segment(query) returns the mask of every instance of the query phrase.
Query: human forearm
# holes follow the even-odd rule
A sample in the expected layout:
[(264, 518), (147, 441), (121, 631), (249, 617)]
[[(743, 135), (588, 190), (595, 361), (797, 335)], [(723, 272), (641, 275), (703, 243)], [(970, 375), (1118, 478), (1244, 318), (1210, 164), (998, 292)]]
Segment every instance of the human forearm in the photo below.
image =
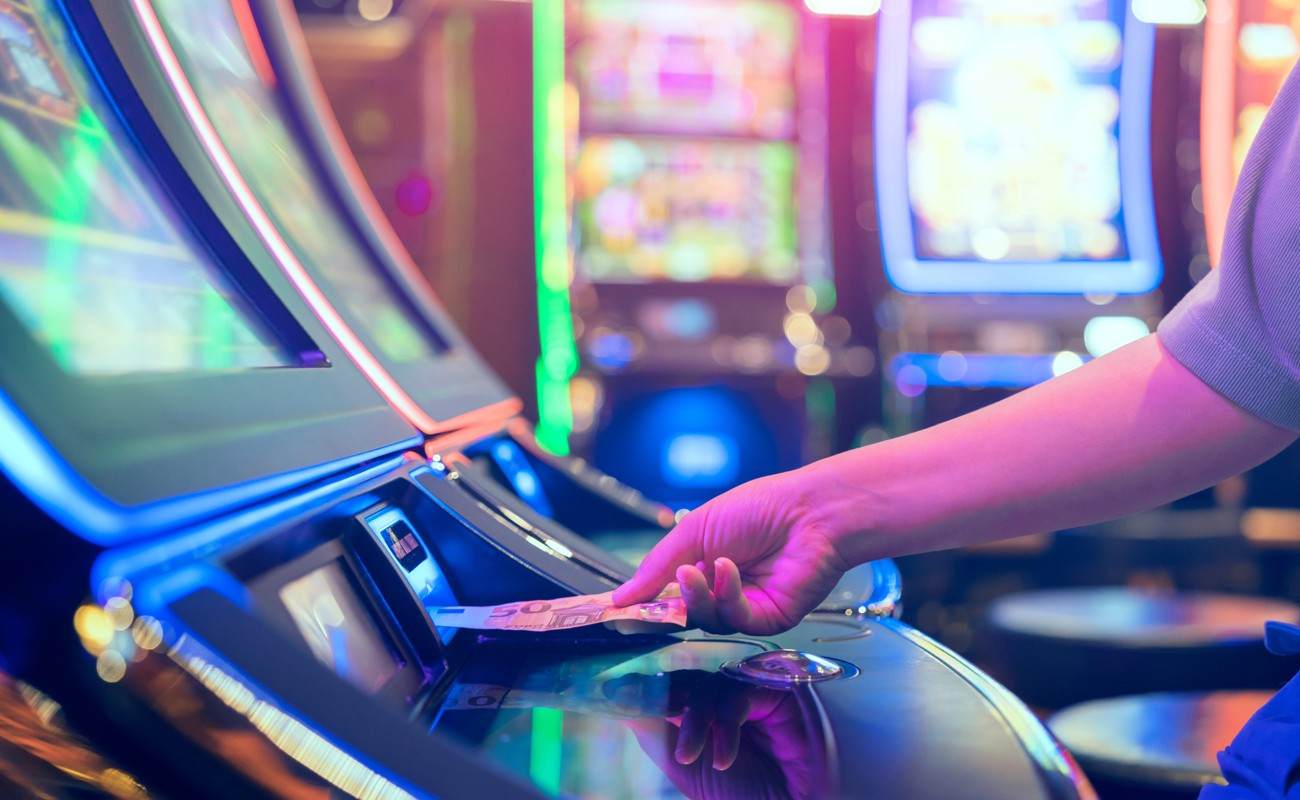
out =
[(1255, 466), (1295, 440), (1295, 435), (1251, 416), (1221, 397), (1170, 357), (1152, 336), (1066, 375), (974, 413), (911, 435), (823, 460), (796, 473), (807, 494), (807, 508), (842, 545), (843, 552), (854, 561), (961, 545), (1095, 522), (1163, 504)]

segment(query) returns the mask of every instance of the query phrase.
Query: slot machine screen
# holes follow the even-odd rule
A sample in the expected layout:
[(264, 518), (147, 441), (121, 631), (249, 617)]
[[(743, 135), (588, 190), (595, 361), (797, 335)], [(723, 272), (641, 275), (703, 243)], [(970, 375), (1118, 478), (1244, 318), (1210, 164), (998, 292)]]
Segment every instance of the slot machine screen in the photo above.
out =
[(575, 198), (579, 269), (590, 279), (613, 282), (666, 280), (684, 282), (746, 279), (788, 284), (797, 279), (799, 267), (795, 197), (796, 152), (790, 143), (674, 139), (654, 137), (592, 136), (581, 142), (575, 178)]
[(912, 61), (908, 102), (907, 167), (917, 254), (922, 259), (970, 259), (988, 262), (1106, 261), (1127, 258), (1128, 250), (1121, 208), (1119, 123), (1123, 30), (1113, 19), (1114, 2), (969, 3), (956, 0), (917, 0), (912, 5)]
[(373, 617), (367, 610), (346, 571), (342, 561), (333, 561), (285, 584), (279, 591), (279, 596), (301, 636), (316, 659), (359, 688), (371, 694), (379, 692), (395, 678), (404, 665), (384, 638)]
[[(168, 37), (194, 89), (245, 180), (298, 255), (322, 274), (336, 303), (348, 309), (386, 358), (401, 364), (431, 358), (446, 348), (373, 265), (371, 256), (355, 241), (314, 175), (313, 167), (297, 144), (294, 125), (273, 88), (276, 80), (246, 3), (159, 0), (155, 4)], [(235, 7), (245, 12), (237, 18)]]
[(992, 0), (916, 0), (882, 7), (875, 129), (876, 179), (887, 274), (896, 289), (918, 293), (1143, 294), (1158, 286), (1163, 270), (1156, 231), (1150, 146), (1150, 116), (1155, 33), (1153, 26), (1135, 19), (1125, 0)]
[(30, 4), (0, 0), (0, 299), (65, 372), (87, 376), (233, 370), (293, 366), (300, 364), (272, 335), (266, 324), (188, 231), (127, 142), (108, 105), (68, 41), (62, 23), (39, 2)]
[(638, 0), (587, 0), (579, 5), (579, 32), (572, 75), (578, 90), (581, 134), (573, 173), (578, 270), (588, 279), (605, 282), (700, 282), (737, 280), (789, 284), (799, 277), (797, 101), (796, 63), (800, 32), (798, 12), (786, 3), (749, 0), (667, 0), (650, 4)]
[(696, 0), (587, 0), (581, 4), (580, 23), (583, 33), (574, 58), (584, 127), (594, 129), (645, 130), (774, 137), (790, 137), (796, 132), (795, 65), (799, 26), (797, 12), (785, 2)]

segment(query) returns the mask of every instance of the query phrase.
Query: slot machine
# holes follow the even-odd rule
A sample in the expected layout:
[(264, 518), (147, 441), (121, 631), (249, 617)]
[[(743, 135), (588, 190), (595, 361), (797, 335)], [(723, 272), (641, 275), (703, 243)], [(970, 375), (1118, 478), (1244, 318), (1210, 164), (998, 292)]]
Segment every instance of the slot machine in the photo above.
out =
[[(446, 605), (545, 601), (615, 585), (626, 565), (519, 501), (471, 456), (479, 446), (520, 439), (513, 404), (403, 269), (366, 195), (343, 196), (351, 172), (315, 102), (310, 68), (286, 3), (149, 1), (62, 3), (0, 1), (0, 88), (21, 103), (3, 103), (3, 167), (0, 370), (1, 490), (11, 522), (0, 541), (4, 564), (15, 565), (0, 596), (0, 656), (6, 670), (48, 692), (78, 731), (117, 760), (136, 796), (233, 797), (704, 796), (905, 796), (1073, 798), (1094, 796), (1066, 753), (1025, 707), (980, 671), (891, 616), (899, 598), (887, 564), (872, 565), (881, 587), (858, 608), (828, 607), (782, 636), (616, 635), (602, 628), (541, 635), (454, 631), (433, 622)], [(673, 758), (691, 707), (737, 708), (730, 769)], [(41, 182), (23, 177), (48, 162)]]
[(1150, 332), (1160, 313), (1157, 290), (1163, 272), (1153, 205), (1149, 126), (1154, 30), (1120, 1), (966, 4), (941, 0), (886, 4), (881, 14), (876, 103), (876, 176), (885, 271), (893, 290), (879, 308), (888, 426), (899, 433), (952, 417), (1062, 373)]
[(826, 171), (826, 20), (787, 0), (640, 2), (634, 0), (579, 0), (535, 5), (535, 78), (538, 88), (539, 306), (542, 352), (538, 368), (539, 434), (551, 450), (581, 452), (603, 470), (677, 508), (691, 507), (744, 480), (786, 469), (830, 452), (835, 416), (835, 376), (864, 376), (874, 369), (874, 353), (852, 345), (849, 322), (835, 313), (835, 282), (829, 258)]

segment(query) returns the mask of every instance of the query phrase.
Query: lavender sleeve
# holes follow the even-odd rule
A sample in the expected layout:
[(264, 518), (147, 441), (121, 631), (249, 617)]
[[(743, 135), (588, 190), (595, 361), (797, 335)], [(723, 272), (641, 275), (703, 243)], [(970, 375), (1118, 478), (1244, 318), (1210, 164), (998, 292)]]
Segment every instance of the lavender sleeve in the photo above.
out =
[(1158, 336), (1171, 355), (1218, 393), (1253, 415), (1291, 431), (1300, 431), (1300, 67), (1291, 74), (1272, 107), (1245, 162), (1229, 215), (1220, 266), (1198, 285), (1159, 325)]

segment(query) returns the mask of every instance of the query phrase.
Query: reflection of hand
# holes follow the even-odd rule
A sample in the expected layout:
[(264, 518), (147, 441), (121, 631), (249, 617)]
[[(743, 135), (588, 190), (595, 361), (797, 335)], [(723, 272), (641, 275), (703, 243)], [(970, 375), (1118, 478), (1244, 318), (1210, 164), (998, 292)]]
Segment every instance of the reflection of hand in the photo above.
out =
[(657, 698), (661, 708), (667, 707), (666, 718), (642, 717), (625, 721), (643, 749), (683, 794), (695, 800), (729, 800), (733, 798), (766, 798), (793, 800), (816, 797), (822, 788), (825, 765), (820, 731), (809, 728), (797, 694), (753, 686), (716, 674), (697, 671), (681, 671), (662, 676), (627, 675), (605, 686), (605, 693), (625, 704), (633, 696), (646, 699)]
[(677, 579), (687, 603), (691, 624), (713, 631), (735, 631), (763, 635), (790, 629), (823, 601), (852, 562), (845, 557), (812, 510), (800, 471), (760, 479), (723, 494), (685, 517), (648, 555), (633, 578), (613, 595), (615, 602), (623, 606), (652, 599), (672, 581)]

